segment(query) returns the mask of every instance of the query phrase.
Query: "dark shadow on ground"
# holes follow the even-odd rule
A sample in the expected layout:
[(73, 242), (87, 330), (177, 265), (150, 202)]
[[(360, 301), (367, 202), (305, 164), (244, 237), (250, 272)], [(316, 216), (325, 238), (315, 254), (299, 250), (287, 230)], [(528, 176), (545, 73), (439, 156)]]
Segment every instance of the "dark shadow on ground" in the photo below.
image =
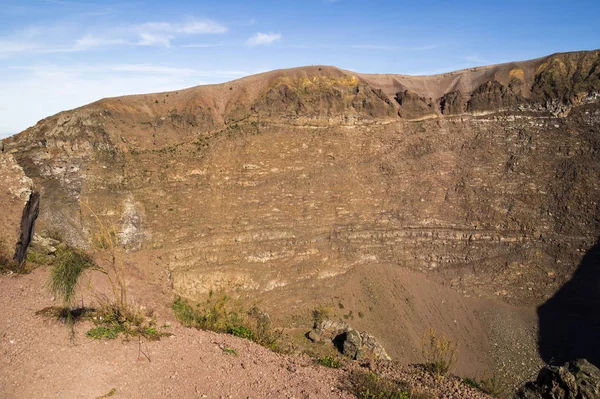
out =
[(552, 298), (538, 308), (539, 332), (539, 352), (544, 361), (551, 364), (562, 364), (567, 361), (582, 358), (584, 358), (600, 368), (600, 240), (585, 255), (571, 280), (558, 290)]

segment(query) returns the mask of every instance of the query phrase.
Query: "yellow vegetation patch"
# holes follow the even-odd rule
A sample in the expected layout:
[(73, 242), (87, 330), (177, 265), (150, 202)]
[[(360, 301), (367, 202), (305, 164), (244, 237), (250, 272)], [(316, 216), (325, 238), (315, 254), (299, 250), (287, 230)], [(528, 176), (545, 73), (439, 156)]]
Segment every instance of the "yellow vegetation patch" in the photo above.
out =
[(512, 68), (514, 69), (510, 70), (509, 75), (510, 77), (520, 79), (518, 80), (524, 81), (524, 72), (522, 69), (518, 68)]
[(340, 77), (328, 76), (315, 76), (311, 77), (307, 76), (293, 80), (286, 77), (277, 79), (274, 83), (275, 87), (285, 84), (293, 90), (298, 93), (302, 92), (306, 89), (312, 89), (310, 90), (318, 89), (345, 88), (358, 86), (359, 80), (354, 76), (344, 76)]

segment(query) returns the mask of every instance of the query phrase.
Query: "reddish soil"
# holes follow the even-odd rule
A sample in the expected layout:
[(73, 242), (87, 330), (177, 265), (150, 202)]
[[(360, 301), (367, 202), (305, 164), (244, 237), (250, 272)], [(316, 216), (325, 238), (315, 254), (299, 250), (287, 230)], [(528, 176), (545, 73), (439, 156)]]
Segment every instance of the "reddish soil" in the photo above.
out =
[[(56, 304), (45, 286), (48, 276), (48, 269), (38, 269), (29, 275), (0, 275), (0, 398), (98, 398), (115, 388), (114, 398), (245, 398), (249, 397), (304, 398), (352, 397), (339, 389), (338, 378), (344, 371), (317, 366), (308, 358), (283, 356), (243, 339), (182, 327), (176, 323), (166, 330), (172, 333), (171, 337), (152, 342), (134, 340), (126, 342), (119, 338), (111, 341), (98, 341), (87, 338), (84, 333), (93, 325), (89, 322), (77, 323), (73, 343), (69, 337), (69, 329), (62, 323), (48, 320), (34, 313), (39, 310)], [(224, 348), (233, 348), (237, 355), (227, 353)]]

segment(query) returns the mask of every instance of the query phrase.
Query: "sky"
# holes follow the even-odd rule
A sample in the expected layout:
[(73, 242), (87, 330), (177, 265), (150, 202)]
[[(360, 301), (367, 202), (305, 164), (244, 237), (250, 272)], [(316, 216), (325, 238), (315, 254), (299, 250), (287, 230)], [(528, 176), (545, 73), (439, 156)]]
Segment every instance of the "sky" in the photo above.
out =
[(556, 52), (600, 49), (600, 0), (503, 0), (300, 0), (240, 1), (42, 0), (0, 0), (0, 138), (22, 131), (44, 117), (106, 97), (173, 90), (204, 84), (218, 83), (269, 70), (307, 65), (332, 65), (362, 73), (436, 74), (475, 66), (536, 58)]

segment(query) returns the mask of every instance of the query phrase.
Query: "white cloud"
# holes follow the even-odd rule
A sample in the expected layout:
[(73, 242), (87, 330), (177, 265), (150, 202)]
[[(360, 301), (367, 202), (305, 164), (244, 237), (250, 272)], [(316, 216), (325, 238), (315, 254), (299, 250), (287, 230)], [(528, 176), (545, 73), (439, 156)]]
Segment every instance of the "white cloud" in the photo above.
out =
[(126, 26), (108, 27), (99, 32), (89, 31), (74, 42), (72, 38), (75, 32), (61, 30), (55, 27), (31, 27), (16, 32), (10, 36), (0, 37), (0, 58), (6, 58), (21, 54), (57, 53), (85, 51), (97, 48), (128, 45), (170, 47), (173, 40), (181, 37), (210, 34), (221, 34), (227, 32), (227, 27), (212, 20), (207, 19), (197, 20), (191, 19), (184, 22), (175, 23), (169, 22), (152, 22)]
[(269, 45), (276, 41), (280, 41), (282, 37), (281, 33), (262, 33), (258, 32), (247, 40), (246, 43), (248, 46)]
[(206, 20), (192, 20), (182, 23), (158, 22), (151, 22), (133, 26), (131, 30), (135, 31), (139, 38), (138, 44), (144, 46), (156, 46), (169, 47), (172, 40), (178, 36), (185, 35), (216, 34), (221, 34), (227, 32), (228, 28), (212, 20), (204, 19)]
[(181, 45), (178, 47), (187, 48), (205, 48), (218, 47), (223, 45), (223, 43), (192, 43), (188, 44)]
[(360, 44), (356, 45), (351, 45), (350, 48), (358, 49), (379, 50), (394, 50), (415, 51), (422, 51), (435, 49), (439, 46), (435, 45), (411, 46), (394, 45), (376, 44)]
[(170, 47), (170, 43), (174, 36), (170, 35), (145, 32), (141, 32), (139, 35), (139, 40), (136, 45), (145, 46), (155, 46)]
[(75, 47), (82, 50), (89, 49), (96, 47), (106, 47), (114, 45), (120, 45), (127, 44), (127, 41), (123, 39), (109, 39), (101, 37), (95, 37), (90, 34), (88, 34), (79, 39), (75, 43)]
[(227, 28), (220, 24), (210, 20), (199, 20), (197, 21), (189, 21), (185, 23), (181, 26), (177, 28), (177, 32), (182, 32), (188, 34), (218, 34), (227, 32)]

